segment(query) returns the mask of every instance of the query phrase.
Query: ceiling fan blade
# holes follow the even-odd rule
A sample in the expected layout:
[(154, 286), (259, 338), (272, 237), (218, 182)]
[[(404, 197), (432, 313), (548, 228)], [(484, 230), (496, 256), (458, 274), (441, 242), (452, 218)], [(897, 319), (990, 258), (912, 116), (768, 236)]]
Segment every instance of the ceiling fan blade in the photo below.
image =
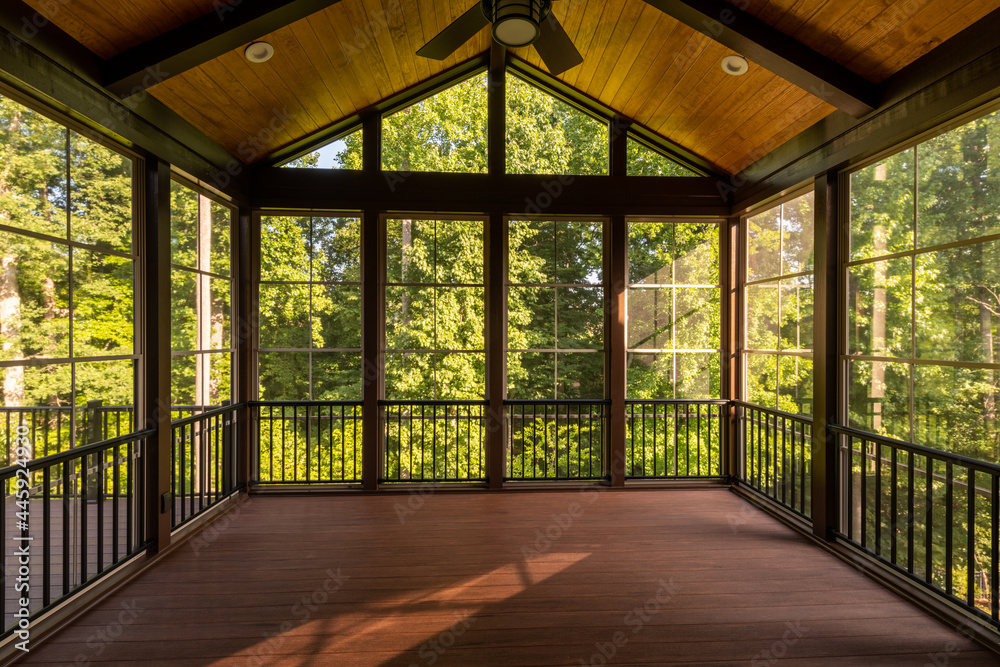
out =
[(582, 63), (583, 59), (566, 32), (554, 14), (550, 12), (548, 16), (540, 25), (540, 35), (534, 45), (539, 55), (552, 75), (557, 75)]
[(417, 51), (417, 55), (424, 57), (440, 60), (445, 59), (475, 35), (484, 27), (490, 24), (483, 12), (480, 3), (476, 3), (473, 7), (463, 14)]

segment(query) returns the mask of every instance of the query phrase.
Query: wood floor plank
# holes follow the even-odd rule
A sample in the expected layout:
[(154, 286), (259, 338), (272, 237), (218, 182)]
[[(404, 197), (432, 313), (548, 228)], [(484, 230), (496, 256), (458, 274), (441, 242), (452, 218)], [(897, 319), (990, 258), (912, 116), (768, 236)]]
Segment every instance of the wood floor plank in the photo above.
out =
[(488, 494), (445, 493), (339, 497), (256, 497), (242, 504), (52, 639), (34, 647), (23, 664), (206, 665), (436, 665), (735, 665), (759, 664), (804, 665), (921, 665), (938, 653), (951, 665), (1000, 665), (999, 656), (967, 639), (727, 491), (722, 489)]

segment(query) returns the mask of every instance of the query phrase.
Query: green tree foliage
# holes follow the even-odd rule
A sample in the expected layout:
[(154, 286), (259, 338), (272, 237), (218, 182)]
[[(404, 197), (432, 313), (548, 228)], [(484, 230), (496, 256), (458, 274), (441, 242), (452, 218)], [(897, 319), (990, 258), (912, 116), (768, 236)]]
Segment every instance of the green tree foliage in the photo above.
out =
[(506, 172), (516, 174), (549, 174), (600, 175), (609, 173), (609, 150), (607, 125), (595, 119), (514, 76), (508, 76), (506, 80), (506, 139)]
[(752, 352), (745, 355), (746, 373), (746, 395), (749, 401), (770, 408), (792, 413), (812, 414), (812, 394), (813, 246), (813, 194), (809, 193), (747, 219), (747, 274), (745, 347)]
[(675, 177), (696, 176), (697, 174), (660, 153), (629, 137), (627, 144), (627, 175), (632, 176), (668, 176)]
[[(1000, 374), (1000, 243), (987, 238), (1000, 232), (1000, 115), (988, 115), (854, 173), (851, 178), (851, 260), (861, 262), (850, 267), (849, 354), (879, 357), (886, 361), (854, 360), (850, 362), (851, 424), (913, 442), (992, 461), (1000, 461), (1000, 433), (997, 428), (996, 407)], [(936, 363), (979, 364), (976, 368)], [(895, 253), (909, 253), (901, 257), (877, 259)], [(958, 242), (967, 243), (957, 247), (940, 247)]]
[[(0, 329), (3, 361), (28, 360), (36, 363), (4, 368), (4, 407), (36, 406), (48, 408), (37, 421), (36, 444), (49, 453), (69, 447), (70, 406), (78, 406), (77, 441), (85, 441), (83, 405), (98, 399), (105, 405), (122, 405), (126, 432), (129, 428), (134, 394), (134, 362), (130, 360), (101, 361), (99, 357), (134, 355), (132, 211), (132, 161), (117, 153), (9, 99), (0, 96), (0, 224), (44, 236), (35, 238), (12, 231), (0, 231), (3, 271), (0, 283)], [(51, 363), (38, 365), (36, 361), (52, 359)], [(86, 362), (74, 361), (87, 357), (97, 358)]]

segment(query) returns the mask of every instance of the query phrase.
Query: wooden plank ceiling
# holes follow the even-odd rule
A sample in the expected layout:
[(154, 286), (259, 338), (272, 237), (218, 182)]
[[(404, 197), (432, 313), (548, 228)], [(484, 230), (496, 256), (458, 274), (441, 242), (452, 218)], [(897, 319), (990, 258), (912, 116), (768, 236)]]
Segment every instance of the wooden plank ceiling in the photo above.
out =
[[(490, 49), (488, 27), (443, 62), (417, 57), (414, 52), (472, 5), (474, 0), (344, 0), (262, 38), (275, 46), (275, 56), (263, 65), (248, 64), (239, 48), (152, 87), (150, 93), (248, 164), (260, 161), (273, 152)], [(640, 0), (558, 0), (552, 8), (585, 59), (583, 64), (558, 76), (562, 81), (729, 172), (738, 172), (836, 109), (752, 62), (749, 74), (734, 78), (721, 71), (720, 60), (732, 51)], [(879, 83), (1000, 6), (1000, 0), (911, 0), (907, 2), (860, 0), (759, 0), (745, 4), (747, 11), (872, 82)], [(73, 4), (26, 0), (42, 13), (56, 6), (49, 19), (102, 58), (108, 58), (225, 5), (218, 0), (74, 0)], [(531, 46), (512, 53), (542, 70), (546, 68)]]

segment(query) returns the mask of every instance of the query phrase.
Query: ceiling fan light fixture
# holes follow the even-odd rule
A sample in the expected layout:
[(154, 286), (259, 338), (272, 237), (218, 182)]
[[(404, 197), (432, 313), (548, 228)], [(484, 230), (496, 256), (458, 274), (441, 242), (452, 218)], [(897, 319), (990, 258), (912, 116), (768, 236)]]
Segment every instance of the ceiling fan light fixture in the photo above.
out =
[(267, 61), (274, 55), (274, 49), (271, 44), (263, 41), (254, 42), (247, 46), (244, 52), (245, 58), (252, 63), (262, 63)]
[(492, 24), (492, 35), (497, 42), (508, 47), (515, 48), (527, 46), (536, 41), (540, 34), (540, 23), (547, 17), (551, 7), (551, 0), (483, 0), (483, 11)]
[(747, 60), (741, 56), (737, 55), (728, 55), (722, 59), (721, 64), (723, 71), (733, 76), (740, 76), (746, 73), (749, 68), (749, 64)]

